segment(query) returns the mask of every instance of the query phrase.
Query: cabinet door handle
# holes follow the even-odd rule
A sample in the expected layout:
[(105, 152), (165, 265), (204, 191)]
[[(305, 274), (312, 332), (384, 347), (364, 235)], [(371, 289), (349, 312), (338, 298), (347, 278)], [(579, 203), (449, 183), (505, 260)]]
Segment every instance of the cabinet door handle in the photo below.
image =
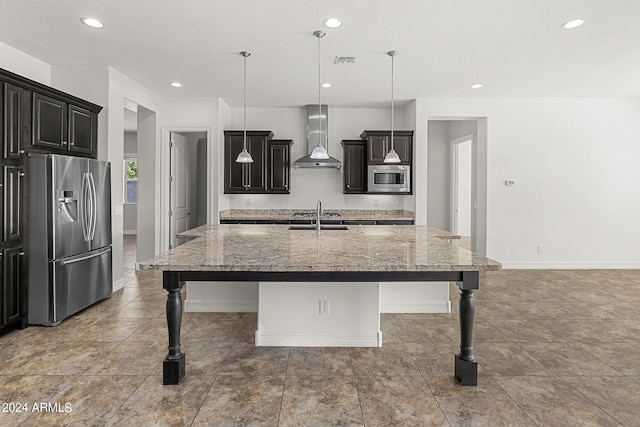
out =
[(74, 143), (72, 142), (68, 144), (71, 146), (74, 146)]
[(19, 149), (19, 154), (24, 154), (25, 152), (24, 148), (23, 150), (22, 148), (20, 151)]
[(22, 251), (21, 251), (17, 254), (20, 256), (24, 256), (25, 253)]
[(20, 172), (19, 175), (20, 177), (24, 177), (26, 174), (24, 172)]

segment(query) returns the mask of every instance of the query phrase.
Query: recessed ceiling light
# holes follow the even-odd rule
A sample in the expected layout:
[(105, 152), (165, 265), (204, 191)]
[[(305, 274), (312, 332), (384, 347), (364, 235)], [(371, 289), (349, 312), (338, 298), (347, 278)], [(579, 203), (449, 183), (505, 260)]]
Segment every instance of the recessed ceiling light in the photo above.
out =
[(469, 87), (473, 89), (478, 89), (483, 87), (483, 85), (478, 83), (474, 84)]
[(169, 84), (173, 87), (178, 88), (182, 87), (182, 84), (178, 82), (172, 82)]
[(81, 22), (90, 27), (95, 28), (103, 28), (105, 27), (104, 23), (97, 19), (93, 18), (81, 18)]
[(342, 21), (340, 19), (336, 18), (328, 18), (323, 21), (323, 25), (327, 27), (328, 28), (337, 28), (341, 26), (342, 25)]
[(322, 83), (321, 86), (323, 88), (331, 88), (332, 86), (332, 84), (330, 83)]
[(561, 25), (561, 28), (566, 29), (571, 29), (576, 28), (584, 24), (586, 20), (579, 18), (578, 19), (574, 19), (566, 22)]

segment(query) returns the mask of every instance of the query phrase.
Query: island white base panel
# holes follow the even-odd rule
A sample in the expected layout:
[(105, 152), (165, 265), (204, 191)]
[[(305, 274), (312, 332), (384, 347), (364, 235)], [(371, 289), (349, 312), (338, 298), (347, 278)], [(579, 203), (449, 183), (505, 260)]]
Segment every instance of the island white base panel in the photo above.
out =
[(257, 330), (255, 334), (257, 346), (271, 346), (376, 347), (381, 346), (380, 318), (380, 283), (362, 282), (341, 283), (337, 282), (259, 282), (259, 302)]
[[(258, 312), (259, 300), (258, 282), (187, 282), (186, 289), (186, 298), (184, 302), (184, 312)], [(449, 282), (381, 282), (380, 287), (380, 313), (451, 313), (451, 303), (449, 299)], [(349, 282), (342, 285), (349, 286)]]

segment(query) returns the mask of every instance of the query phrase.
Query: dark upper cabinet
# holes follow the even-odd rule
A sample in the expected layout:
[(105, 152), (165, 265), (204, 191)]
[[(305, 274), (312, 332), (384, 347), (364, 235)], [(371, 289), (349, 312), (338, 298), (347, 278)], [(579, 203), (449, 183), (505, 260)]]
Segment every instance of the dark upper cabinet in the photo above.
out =
[(69, 152), (84, 154), (94, 157), (97, 155), (97, 114), (75, 105), (69, 104), (68, 109), (68, 132)]
[(2, 200), (2, 215), (3, 219), (2, 236), (2, 244), (20, 241), (23, 239), (22, 221), (23, 205), (23, 198), (22, 193), (24, 172), (20, 166), (3, 165)]
[(28, 127), (25, 123), (27, 120), (23, 107), (24, 90), (18, 86), (5, 82), (3, 85), (3, 98), (0, 107), (2, 110), (2, 133), (4, 140), (4, 149), (3, 151), (4, 159), (20, 160), (21, 156), (24, 152), (24, 141), (25, 133)]
[(292, 140), (270, 140), (268, 144), (267, 171), (267, 191), (271, 193), (283, 193), (288, 194), (290, 191), (290, 148), (293, 142)]
[(1, 299), (0, 310), (2, 311), (0, 328), (23, 318), (24, 306), (24, 289), (22, 284), (23, 264), (24, 253), (21, 246), (17, 246), (0, 250), (0, 265), (2, 269), (0, 276), (0, 289)]
[(366, 141), (358, 140), (344, 140), (341, 142), (344, 151), (343, 162), (343, 193), (365, 193), (367, 189), (367, 148)]
[(62, 150), (66, 150), (68, 145), (67, 128), (67, 103), (63, 101), (44, 95), (37, 93), (33, 93), (33, 146), (45, 149)]
[(272, 138), (273, 133), (269, 131), (247, 131), (247, 150), (251, 155), (253, 159), (253, 163), (237, 163), (236, 158), (243, 148), (244, 142), (244, 136), (243, 131), (225, 131), (225, 193), (262, 193), (266, 192), (266, 174), (267, 142)]
[(32, 145), (37, 148), (74, 155), (85, 155), (96, 158), (97, 154), (97, 113), (65, 101), (37, 93), (33, 93), (33, 136)]
[(271, 141), (274, 132), (268, 131), (247, 131), (247, 151), (252, 155), (253, 163), (237, 163), (236, 158), (242, 150), (244, 138), (243, 131), (224, 131), (225, 139), (224, 190), (225, 194), (242, 193), (289, 193), (289, 148), (292, 142), (281, 140)]
[[(362, 140), (367, 141), (367, 164), (383, 164), (384, 158), (391, 148), (390, 139), (390, 130), (364, 130), (360, 136)], [(412, 165), (413, 138), (413, 131), (406, 131), (402, 130), (398, 131), (394, 131), (394, 149), (400, 158), (401, 164)]]

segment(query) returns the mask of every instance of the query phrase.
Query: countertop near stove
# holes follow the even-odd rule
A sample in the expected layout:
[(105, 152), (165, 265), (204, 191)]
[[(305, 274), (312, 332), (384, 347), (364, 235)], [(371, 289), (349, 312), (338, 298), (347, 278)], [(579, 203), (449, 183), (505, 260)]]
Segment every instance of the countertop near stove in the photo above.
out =
[[(294, 217), (293, 214), (298, 212), (316, 214), (316, 209), (231, 209), (219, 212), (219, 220), (281, 220), (304, 219)], [(339, 213), (340, 216), (330, 219), (350, 220), (414, 220), (415, 216), (414, 212), (402, 210), (355, 210), (323, 209), (323, 213)], [(324, 217), (322, 219), (329, 219)]]

